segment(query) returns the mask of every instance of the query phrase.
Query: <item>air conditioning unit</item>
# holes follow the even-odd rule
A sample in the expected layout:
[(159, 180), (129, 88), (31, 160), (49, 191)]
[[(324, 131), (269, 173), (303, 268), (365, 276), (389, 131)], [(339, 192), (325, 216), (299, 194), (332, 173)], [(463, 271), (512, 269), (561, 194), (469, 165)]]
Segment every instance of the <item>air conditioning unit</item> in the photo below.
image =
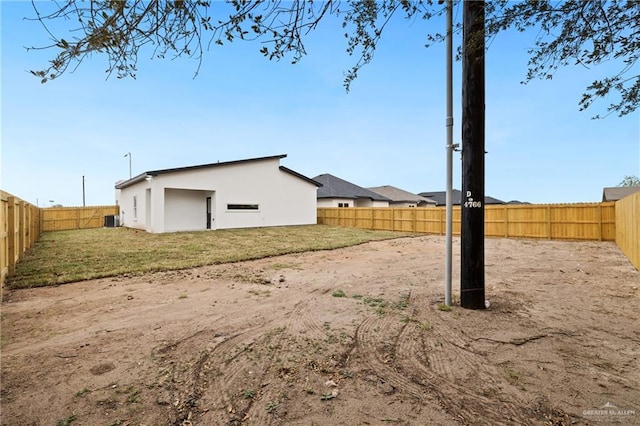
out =
[(106, 215), (104, 218), (104, 227), (110, 227), (108, 228), (114, 227), (118, 227), (119, 225), (119, 216), (117, 215)]

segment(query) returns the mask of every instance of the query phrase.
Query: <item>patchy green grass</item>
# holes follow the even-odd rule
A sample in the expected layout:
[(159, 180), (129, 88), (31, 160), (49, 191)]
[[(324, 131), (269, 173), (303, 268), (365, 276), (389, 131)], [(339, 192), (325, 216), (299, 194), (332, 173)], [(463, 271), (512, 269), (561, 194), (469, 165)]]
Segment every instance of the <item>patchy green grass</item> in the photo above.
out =
[(409, 304), (409, 294), (402, 294), (402, 296), (401, 294), (398, 302), (397, 302), (393, 305), (394, 309), (403, 310), (407, 308)]
[(270, 414), (275, 413), (278, 408), (280, 404), (279, 402), (268, 402), (265, 407), (266, 412)]
[(256, 395), (256, 394), (255, 390), (251, 389), (248, 389), (243, 392), (244, 399), (253, 399)]
[(441, 311), (448, 312), (452, 311), (453, 308), (451, 306), (443, 304), (444, 303), (440, 303), (437, 305), (437, 309)]
[(385, 308), (388, 306), (388, 302), (384, 299), (382, 298), (364, 297), (363, 302), (367, 305), (373, 307)]
[(152, 272), (183, 269), (206, 265), (235, 262), (301, 252), (333, 249), (352, 246), (371, 241), (411, 236), (416, 234), (337, 227), (323, 225), (278, 227), (155, 234), (124, 228), (108, 228), (45, 232), (17, 265), (15, 276), (8, 281), (9, 288), (24, 288), (55, 285), (71, 282), (128, 274), (142, 274)]
[(85, 395), (85, 394), (91, 392), (89, 391), (91, 390), (86, 387), (83, 388), (77, 392), (76, 393), (75, 395), (78, 397)]
[(74, 413), (71, 415), (66, 417), (62, 419), (60, 419), (56, 422), (56, 426), (69, 426), (77, 420), (77, 418)]

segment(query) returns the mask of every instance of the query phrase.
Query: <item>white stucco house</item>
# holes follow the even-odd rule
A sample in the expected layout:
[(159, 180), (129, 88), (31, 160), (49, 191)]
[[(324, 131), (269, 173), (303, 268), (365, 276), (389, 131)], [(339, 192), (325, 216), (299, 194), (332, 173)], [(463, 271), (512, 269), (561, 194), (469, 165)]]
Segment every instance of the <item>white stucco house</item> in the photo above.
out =
[(315, 224), (317, 220), (317, 189), (321, 184), (281, 165), (279, 161), (287, 155), (264, 157), (144, 172), (130, 179), (116, 183), (116, 202), (120, 208), (119, 225), (155, 233), (217, 229)]

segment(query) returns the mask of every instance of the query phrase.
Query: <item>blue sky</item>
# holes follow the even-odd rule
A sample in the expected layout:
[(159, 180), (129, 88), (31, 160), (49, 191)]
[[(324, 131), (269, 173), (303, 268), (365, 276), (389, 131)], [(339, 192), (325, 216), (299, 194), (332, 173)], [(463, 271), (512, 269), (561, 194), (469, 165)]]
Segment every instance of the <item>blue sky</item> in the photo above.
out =
[[(21, 18), (33, 15), (30, 2), (1, 2), (2, 60), (1, 66), (2, 126), (1, 188), (36, 205), (82, 206), (82, 177), (85, 176), (86, 205), (110, 205), (115, 203), (114, 182), (129, 177), (129, 151), (134, 176), (144, 171), (282, 154), (288, 154), (281, 164), (310, 177), (327, 172), (364, 187), (390, 185), (414, 192), (445, 190), (445, 44), (424, 48), (426, 31), (432, 26), (444, 25), (444, 19), (432, 22), (395, 20), (379, 45), (373, 62), (363, 68), (347, 95), (343, 87), (343, 75), (358, 58), (348, 56), (339, 21), (326, 21), (306, 40), (307, 54), (298, 64), (268, 61), (259, 53), (260, 43), (239, 42), (207, 51), (198, 76), (194, 79), (196, 60), (150, 60), (150, 52), (141, 52), (137, 79), (105, 79), (106, 59), (96, 56), (62, 78), (43, 85), (26, 71), (43, 67), (53, 52), (27, 52), (25, 46), (46, 46), (48, 37), (38, 24)], [(486, 194), (506, 201), (515, 199), (537, 203), (588, 202), (600, 201), (603, 187), (617, 185), (625, 175), (640, 175), (640, 111), (622, 118), (612, 115), (599, 121), (590, 118), (606, 110), (606, 101), (585, 112), (578, 112), (578, 101), (586, 86), (593, 80), (619, 70), (613, 62), (590, 70), (578, 66), (561, 69), (552, 80), (519, 84), (526, 74), (527, 50), (533, 43), (533, 34), (508, 34), (492, 39), (486, 60)], [(454, 67), (454, 141), (460, 143), (460, 63)], [(454, 156), (454, 187), (461, 188), (460, 154)]]

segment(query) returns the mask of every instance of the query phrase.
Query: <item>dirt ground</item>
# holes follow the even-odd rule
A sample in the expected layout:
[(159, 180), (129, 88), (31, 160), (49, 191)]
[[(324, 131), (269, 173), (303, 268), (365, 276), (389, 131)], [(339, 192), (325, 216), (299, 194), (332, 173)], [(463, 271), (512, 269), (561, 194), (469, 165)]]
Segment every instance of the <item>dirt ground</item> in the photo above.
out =
[[(94, 280), (55, 287), (6, 292), (2, 306), (1, 425), (499, 425), (640, 424), (640, 275), (613, 243), (486, 239), (486, 293), (491, 308), (474, 312), (455, 305), (451, 311), (443, 310), (444, 238), (427, 236), (368, 243), (351, 248), (293, 255), (165, 273)], [(458, 271), (454, 268), (454, 301), (458, 299)]]

